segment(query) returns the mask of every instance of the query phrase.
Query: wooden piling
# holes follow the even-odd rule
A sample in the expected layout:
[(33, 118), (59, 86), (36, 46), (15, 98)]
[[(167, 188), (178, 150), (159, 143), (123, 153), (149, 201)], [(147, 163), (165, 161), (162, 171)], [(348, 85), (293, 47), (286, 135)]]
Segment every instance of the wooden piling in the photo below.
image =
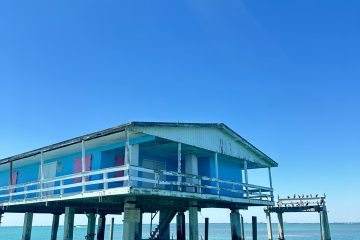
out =
[(110, 227), (109, 240), (113, 240), (114, 228), (114, 217), (112, 217), (111, 220)]
[(233, 209), (230, 214), (231, 230), (231, 239), (234, 240), (240, 240), (241, 236), (240, 216), (239, 211), (240, 210), (235, 209)]
[(176, 220), (177, 232), (177, 240), (186, 240), (185, 223), (185, 217), (184, 212), (178, 212)]
[(277, 214), (278, 218), (278, 228), (279, 240), (285, 240), (284, 233), (283, 218), (283, 214), (282, 212), (278, 212)]
[(196, 201), (192, 201), (190, 204), (189, 209), (189, 239), (192, 240), (199, 240), (198, 227), (198, 208), (197, 203)]
[(168, 211), (166, 210), (160, 210), (159, 223), (159, 225), (165, 226), (159, 231), (159, 239), (170, 239), (170, 223), (169, 223), (165, 225), (165, 221), (167, 221), (168, 215)]
[(57, 240), (57, 236), (59, 224), (59, 220), (60, 216), (59, 214), (53, 214), (52, 226), (51, 231), (51, 235), (50, 240)]
[(95, 232), (96, 218), (96, 214), (94, 213), (89, 213), (87, 216), (88, 220), (87, 231), (86, 240), (94, 240), (95, 238)]
[(74, 217), (75, 209), (72, 207), (66, 207), (65, 210), (64, 228), (64, 235), (63, 239), (66, 240), (73, 240), (73, 236), (74, 222)]
[(267, 228), (267, 232), (268, 240), (273, 240), (272, 233), (272, 226), (271, 219), (271, 215), (269, 211), (266, 212)]
[(104, 240), (105, 232), (106, 215), (104, 214), (100, 214), (98, 219), (97, 234), (97, 240)]
[(257, 218), (256, 216), (252, 216), (252, 232), (253, 240), (257, 240)]
[(23, 229), (22, 240), (30, 240), (31, 238), (32, 225), (33, 217), (33, 213), (29, 212), (26, 212), (24, 216), (24, 222)]
[(208, 240), (209, 226), (209, 218), (205, 218), (205, 240)]

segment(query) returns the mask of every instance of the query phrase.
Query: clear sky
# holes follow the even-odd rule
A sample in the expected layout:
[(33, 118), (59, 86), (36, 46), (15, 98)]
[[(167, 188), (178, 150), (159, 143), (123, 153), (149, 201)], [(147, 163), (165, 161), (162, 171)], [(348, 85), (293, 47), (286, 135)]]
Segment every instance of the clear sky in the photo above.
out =
[[(278, 162), (280, 166), (272, 172), (276, 194), (284, 195), (298, 193), (327, 193), (330, 221), (360, 221), (359, 193), (360, 145), (360, 13), (360, 1), (240, 1), (185, 1), (0, 1), (0, 159), (8, 156), (130, 121), (223, 122)], [(285, 215), (285, 222), (318, 222), (317, 214)], [(202, 211), (213, 222), (229, 221), (227, 213), (216, 214), (216, 210)], [(248, 222), (254, 213), (263, 221), (263, 211), (259, 208), (244, 213)], [(7, 215), (3, 224), (23, 224), (16, 215)], [(47, 224), (48, 218), (36, 215), (34, 224)]]

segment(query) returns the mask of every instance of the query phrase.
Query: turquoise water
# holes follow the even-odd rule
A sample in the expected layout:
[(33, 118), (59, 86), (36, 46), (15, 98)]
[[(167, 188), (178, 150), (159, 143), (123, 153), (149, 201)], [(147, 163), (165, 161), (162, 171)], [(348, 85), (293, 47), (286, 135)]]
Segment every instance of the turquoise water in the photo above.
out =
[[(284, 228), (285, 230), (285, 236), (287, 240), (320, 240), (320, 228), (318, 224), (285, 224)], [(330, 225), (332, 237), (333, 240), (360, 240), (360, 223), (355, 224), (332, 224)], [(209, 239), (214, 240), (230, 240), (230, 224), (210, 224), (209, 229)], [(21, 227), (0, 227), (0, 239), (13, 240), (17, 240), (21, 239), (22, 229)], [(48, 240), (50, 235), (51, 227), (33, 227), (32, 236), (32, 240)], [(85, 239), (86, 231), (86, 226), (77, 226), (74, 230), (74, 239), (76, 240)], [(266, 225), (259, 223), (258, 228), (258, 239), (266, 239)], [(115, 225), (115, 229), (114, 240), (122, 239), (122, 225)], [(245, 224), (245, 235), (246, 239), (251, 239), (251, 224)], [(149, 234), (149, 225), (143, 225), (143, 234), (144, 240)], [(200, 240), (203, 235), (204, 229), (204, 224), (199, 224)], [(171, 234), (176, 240), (175, 226), (173, 223), (171, 226)], [(61, 240), (63, 235), (63, 227), (59, 226), (59, 230), (58, 239)], [(273, 227), (274, 239), (276, 239), (277, 227), (274, 223)], [(107, 226), (105, 239), (108, 239), (108, 234), (109, 226)]]

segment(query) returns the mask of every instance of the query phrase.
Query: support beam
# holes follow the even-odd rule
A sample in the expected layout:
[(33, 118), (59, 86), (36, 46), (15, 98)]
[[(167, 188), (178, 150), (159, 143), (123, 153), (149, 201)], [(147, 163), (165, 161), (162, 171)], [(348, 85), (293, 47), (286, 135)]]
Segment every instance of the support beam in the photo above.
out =
[[(271, 168), (270, 167), (268, 168), (269, 180), (270, 188), (273, 189), (272, 179)], [(274, 201), (273, 191), (271, 194), (271, 201)]]
[(177, 232), (177, 240), (186, 240), (185, 223), (185, 217), (184, 212), (178, 212), (176, 220)]
[(141, 240), (142, 234), (142, 216), (141, 209), (137, 208), (136, 205), (136, 198), (134, 198), (130, 197), (126, 199), (124, 206), (124, 210), (123, 231), (123, 240), (130, 240), (128, 239), (137, 240)]
[(257, 240), (257, 218), (256, 216), (252, 216), (252, 232), (253, 240)]
[(59, 224), (59, 221), (60, 215), (56, 214), (53, 214), (52, 226), (51, 231), (51, 235), (50, 240), (57, 240), (57, 236)]
[(249, 194), (248, 179), (247, 165), (247, 161), (245, 159), (244, 161), (244, 168), (245, 178), (245, 182), (246, 186), (245, 184), (246, 192), (246, 197), (249, 198)]
[[(216, 151), (214, 155), (215, 163), (215, 175), (216, 179), (219, 179), (219, 175), (218, 162), (218, 154)], [(218, 180), (216, 183), (217, 191), (218, 196), (220, 193), (219, 183)]]
[(100, 214), (98, 219), (97, 234), (97, 240), (104, 240), (105, 232), (106, 215), (104, 214)]
[(234, 240), (240, 240), (241, 236), (240, 216), (239, 212), (240, 211), (236, 209), (232, 209), (230, 214), (231, 230), (231, 239)]
[(110, 227), (109, 240), (113, 240), (114, 230), (114, 217), (112, 217), (111, 220)]
[(284, 233), (283, 218), (283, 214), (282, 212), (278, 212), (277, 214), (278, 220), (278, 228), (279, 240), (285, 240)]
[(31, 238), (32, 225), (33, 217), (33, 213), (29, 212), (26, 212), (24, 216), (24, 222), (23, 229), (22, 240), (30, 240)]
[(272, 231), (271, 215), (269, 211), (266, 212), (267, 229), (267, 234), (268, 240), (273, 240)]
[(241, 238), (239, 239), (244, 240), (245, 240), (245, 236), (244, 225), (244, 220), (242, 215), (240, 215), (240, 219), (241, 231)]
[(96, 217), (95, 213), (89, 213), (87, 216), (88, 220), (87, 231), (86, 239), (89, 240), (94, 240), (95, 238), (95, 229), (96, 221)]
[(189, 211), (189, 239), (192, 240), (199, 240), (198, 227), (198, 210), (197, 201), (192, 201), (190, 202)]
[(64, 228), (64, 235), (63, 239), (66, 240), (73, 240), (73, 236), (74, 222), (74, 217), (75, 209), (72, 207), (66, 207), (65, 210)]

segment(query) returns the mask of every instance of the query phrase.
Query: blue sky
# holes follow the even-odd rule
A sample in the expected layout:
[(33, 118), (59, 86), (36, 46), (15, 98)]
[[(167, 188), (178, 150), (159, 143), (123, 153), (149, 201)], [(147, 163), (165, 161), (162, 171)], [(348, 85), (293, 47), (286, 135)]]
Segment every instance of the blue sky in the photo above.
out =
[[(273, 172), (275, 191), (281, 195), (297, 193), (327, 193), (330, 221), (360, 221), (360, 208), (355, 204), (344, 204), (344, 198), (359, 199), (360, 137), (360, 94), (360, 2), (354, 1), (153, 1), (1, 1), (0, 9), (0, 158), (12, 155), (80, 135), (133, 120), (146, 121), (223, 122), (280, 163)], [(318, 222), (317, 214), (286, 215), (285, 221), (302, 222)], [(225, 212), (221, 217), (212, 210), (202, 213), (219, 222), (229, 221)], [(264, 215), (261, 209), (254, 209), (244, 213), (249, 222), (252, 214)], [(17, 217), (8, 215), (9, 224), (17, 224)], [(35, 223), (42, 224), (43, 220), (35, 217)]]

